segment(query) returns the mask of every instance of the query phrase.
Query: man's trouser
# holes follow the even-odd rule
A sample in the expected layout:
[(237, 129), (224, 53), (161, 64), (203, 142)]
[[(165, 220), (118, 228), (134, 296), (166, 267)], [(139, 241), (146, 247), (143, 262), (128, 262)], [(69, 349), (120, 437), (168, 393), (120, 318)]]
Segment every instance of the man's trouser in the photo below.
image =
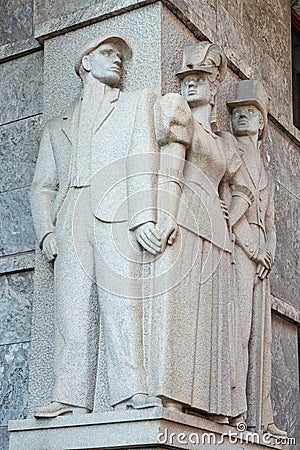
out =
[(238, 291), (239, 327), (240, 356), (237, 362), (237, 379), (242, 383), (244, 394), (247, 395), (247, 422), (248, 426), (259, 430), (266, 427), (273, 422), (273, 416), (270, 396), (271, 386), (271, 343), (272, 339), (271, 320), (270, 287), (267, 278), (263, 281), (259, 280), (256, 274), (256, 263), (248, 258), (245, 252), (240, 247), (235, 247), (236, 273), (236, 279)]
[[(95, 318), (98, 308), (104, 340), (106, 372), (109, 386), (110, 405), (113, 405), (138, 393), (147, 393), (143, 354), (143, 333), (142, 282), (141, 278), (142, 268), (142, 252), (125, 222), (119, 223), (104, 223), (95, 218), (90, 209), (90, 187), (71, 188), (58, 215), (55, 233), (58, 253), (54, 266), (55, 284), (55, 336), (54, 367), (55, 381), (52, 400), (93, 410), (98, 352), (100, 345), (98, 341), (99, 330)], [(97, 291), (99, 307), (93, 302), (93, 291)]]

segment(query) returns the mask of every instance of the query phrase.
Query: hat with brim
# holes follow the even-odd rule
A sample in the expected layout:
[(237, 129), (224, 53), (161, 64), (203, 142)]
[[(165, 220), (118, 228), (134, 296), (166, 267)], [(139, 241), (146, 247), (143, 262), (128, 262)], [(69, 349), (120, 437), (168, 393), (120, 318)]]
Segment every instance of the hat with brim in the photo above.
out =
[(216, 74), (220, 82), (225, 78), (227, 66), (226, 56), (220, 47), (208, 41), (203, 41), (185, 47), (183, 53), (183, 60), (182, 67), (175, 73), (180, 80), (186, 76), (203, 72), (210, 74)]
[(262, 83), (257, 80), (242, 80), (237, 84), (236, 89), (235, 99), (230, 102), (226, 102), (230, 110), (240, 107), (252, 105), (256, 107), (263, 115), (265, 125), (264, 130), (266, 127), (268, 118), (269, 104), (270, 100)]
[(183, 68), (177, 72), (176, 73), (176, 77), (177, 75), (180, 80), (186, 76), (199, 73), (200, 72), (205, 72), (211, 74), (215, 72), (216, 66), (208, 66), (200, 65), (194, 64), (196, 65), (190, 64), (189, 67)]
[(124, 61), (129, 60), (132, 56), (132, 51), (130, 46), (126, 40), (121, 36), (114, 34), (108, 35), (104, 37), (98, 38), (90, 42), (82, 47), (79, 52), (76, 58), (75, 63), (75, 70), (77, 75), (79, 76), (79, 70), (84, 56), (89, 55), (92, 51), (96, 49), (101, 45), (108, 43), (114, 44), (118, 48), (121, 53)]

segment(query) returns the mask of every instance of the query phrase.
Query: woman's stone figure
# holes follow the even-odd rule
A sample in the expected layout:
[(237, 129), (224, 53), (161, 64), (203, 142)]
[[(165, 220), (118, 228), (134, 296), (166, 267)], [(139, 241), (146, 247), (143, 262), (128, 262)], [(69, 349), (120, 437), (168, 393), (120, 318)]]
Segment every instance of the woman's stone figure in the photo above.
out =
[[(247, 409), (245, 388), (239, 383), (236, 327), (238, 323), (234, 306), (236, 299), (232, 254), (231, 227), (250, 206), (253, 196), (245, 182), (241, 161), (234, 137), (229, 133), (214, 133), (212, 124), (215, 120), (215, 98), (219, 84), (224, 79), (226, 72), (226, 58), (221, 48), (207, 41), (185, 47), (182, 68), (177, 74), (181, 82), (182, 95), (168, 94), (163, 97), (156, 109), (156, 132), (161, 151), (161, 165), (159, 177), (158, 210), (157, 228), (161, 231), (166, 250), (155, 264), (155, 294), (152, 307), (152, 342), (150, 348), (151, 373), (150, 380), (150, 392), (161, 397), (165, 406), (177, 409), (187, 408), (199, 411), (219, 423), (233, 423), (241, 418)], [(224, 182), (230, 188), (232, 199), (230, 208), (231, 222), (230, 227), (228, 211), (220, 198), (219, 191)]]

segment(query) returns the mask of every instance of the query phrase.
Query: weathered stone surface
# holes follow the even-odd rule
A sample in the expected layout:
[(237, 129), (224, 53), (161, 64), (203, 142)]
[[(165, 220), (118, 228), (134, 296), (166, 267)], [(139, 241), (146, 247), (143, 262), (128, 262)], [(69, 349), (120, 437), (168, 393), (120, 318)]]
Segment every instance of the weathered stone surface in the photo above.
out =
[[(244, 1), (243, 4), (242, 21), (243, 27), (247, 30), (247, 34), (250, 34), (264, 50), (267, 53), (271, 56), (273, 60), (283, 67), (290, 61), (290, 52), (287, 51), (290, 45), (290, 32), (287, 20), (284, 22), (280, 16), (274, 12), (274, 4), (270, 5), (265, 1)], [(288, 2), (281, 1), (280, 9), (281, 9), (283, 15), (289, 8)], [(278, 37), (280, 34), (280, 40)]]
[(12, 123), (0, 126), (0, 156), (1, 160), (0, 175), (0, 192), (26, 187), (30, 186), (32, 180), (34, 168), (38, 152), (41, 132), (42, 120), (42, 115), (33, 117)]
[(124, 12), (133, 8), (138, 7), (142, 2), (145, 7), (146, 2), (152, 3), (152, 1), (134, 0), (110, 0), (106, 1), (92, 0), (86, 6), (87, 0), (83, 1), (84, 9), (81, 2), (80, 6), (75, 0), (68, 2), (64, 1), (67, 13), (63, 15), (61, 13), (61, 3), (57, 0), (49, 7), (44, 0), (38, 0), (37, 5), (41, 5), (35, 9), (35, 13), (34, 22), (35, 23), (34, 32), (36, 37), (44, 39), (47, 35), (52, 34), (59, 30), (68, 29), (73, 26), (75, 26), (95, 19), (102, 20)]
[(31, 306), (33, 295), (33, 272), (25, 272), (22, 273), (4, 276), (0, 276), (0, 301), (1, 305), (0, 326), (1, 333), (0, 336), (0, 345), (21, 342), (30, 340), (31, 328)]
[(272, 376), (277, 378), (297, 385), (299, 377), (298, 368), (298, 333), (297, 326), (288, 321), (283, 318), (273, 314), (272, 321), (272, 328), (273, 332), (272, 343)]
[(219, 4), (237, 21), (238, 21), (241, 26), (243, 21), (243, 19), (242, 21), (243, 15), (244, 1), (236, 2), (234, 1), (236, 0), (219, 0)]
[[(221, 0), (217, 6), (217, 34), (215, 42), (223, 46), (230, 61), (249, 78), (256, 78), (264, 81), (267, 90), (272, 99), (271, 114), (293, 134), (299, 139), (299, 134), (292, 124), (292, 85), (291, 72), (285, 69), (291, 66), (291, 52), (287, 49), (291, 48), (290, 24), (290, 3), (282, 0), (271, 1), (267, 0), (250, 2), (246, 1), (236, 2), (229, 0)], [(238, 34), (238, 38), (231, 39)]]
[(34, 6), (35, 4), (34, 13), (34, 20), (36, 24), (55, 18), (60, 19), (63, 11), (63, 15), (68, 15), (72, 13), (81, 9), (85, 9), (90, 6), (94, 4), (101, 3), (110, 3), (106, 1), (92, 0), (82, 0), (79, 2), (76, 0), (68, 0), (54, 1), (50, 4), (45, 0), (34, 0)]
[(233, 16), (220, 4), (218, 7), (218, 13), (217, 30), (215, 42), (223, 48), (229, 60), (239, 68), (246, 76), (250, 78), (254, 76), (252, 65), (251, 63), (253, 50), (256, 46), (255, 42), (252, 36), (246, 36), (242, 29), (239, 35), (239, 38), (234, 40), (232, 38), (236, 32), (237, 22)]
[(4, 255), (22, 252), (32, 250), (35, 244), (35, 236), (32, 223), (29, 202), (29, 187), (17, 190), (4, 192), (5, 193), (0, 194), (0, 210), (1, 222), (0, 245), (0, 255)]
[(275, 423), (282, 429), (287, 431), (289, 437), (294, 437), (299, 441), (300, 422), (300, 418), (297, 412), (300, 401), (299, 390), (299, 386), (298, 335), (297, 326), (291, 323), (283, 318), (273, 314), (272, 321), (272, 329), (273, 333), (272, 340), (272, 399)]
[(42, 52), (37, 52), (30, 55), (11, 61), (1, 64), (0, 69), (0, 102), (1, 106), (0, 115), (0, 124), (2, 124), (37, 114), (42, 112), (42, 90), (43, 56)]
[(0, 402), (1, 406), (0, 415), (0, 425), (6, 425), (10, 419), (20, 419), (26, 417), (27, 413), (28, 383), (28, 360), (30, 343), (25, 343), (2, 345), (0, 347), (0, 382), (1, 386), (0, 393)]
[(1, 1), (0, 6), (1, 29), (0, 44), (1, 46), (11, 42), (13, 42), (25, 39), (32, 35), (32, 25), (33, 5), (33, 1), (19, 0), (12, 0), (8, 1)]
[(10, 273), (19, 272), (24, 270), (33, 269), (35, 266), (35, 255), (34, 251), (25, 252), (18, 254), (6, 255), (0, 257), (0, 275)]
[[(300, 5), (299, 0), (296, 0), (292, 2), (294, 11), (298, 14), (299, 17), (300, 15)], [(271, 0), (266, 0), (269, 1)]]
[(1, 450), (8, 450), (9, 446), (9, 434), (7, 426), (0, 426), (0, 438)]
[[(208, 25), (211, 30), (215, 33), (217, 28), (217, 8), (218, 0), (190, 0), (185, 3), (187, 4), (183, 6), (183, 2), (177, 1), (176, 0), (172, 2), (176, 6), (182, 6), (181, 10), (183, 13), (185, 8), (185, 15), (188, 15), (192, 13), (196, 14), (202, 19), (204, 23)], [(204, 30), (200, 30), (205, 34), (207, 30), (203, 29)]]
[(29, 38), (24, 40), (4, 45), (4, 46), (0, 47), (0, 61), (5, 61), (17, 56), (21, 56), (22, 54), (37, 51), (41, 49), (41, 45), (38, 42), (38, 41), (33, 38)]
[(300, 273), (299, 264), (299, 229), (298, 225), (299, 211), (299, 201), (284, 188), (277, 185), (275, 200), (276, 215), (277, 239), (277, 246), (274, 267), (270, 275), (272, 292), (275, 296), (286, 300), (297, 308), (299, 308), (299, 297), (298, 299), (299, 289), (298, 282)]
[[(34, 18), (35, 26), (45, 21), (52, 19), (62, 19), (62, 11), (64, 12), (64, 16), (70, 15), (74, 12), (73, 17), (77, 17), (77, 21), (81, 16), (81, 20), (87, 20), (86, 15), (87, 17), (88, 12), (94, 11), (94, 15), (100, 16), (115, 12), (117, 10), (121, 10), (137, 4), (142, 3), (142, 0), (82, 0), (79, 2), (76, 0), (61, 0), (63, 1), (56, 0), (51, 3), (51, 5), (45, 0), (34, 0)], [(90, 15), (89, 18), (93, 18)]]
[(231, 130), (231, 117), (229, 109), (227, 106), (227, 102), (232, 100), (235, 95), (236, 85), (240, 80), (236, 74), (232, 70), (228, 69), (227, 74), (225, 80), (221, 84), (219, 91), (216, 98), (217, 123), (219, 130)]
[[(300, 437), (300, 433), (299, 432), (300, 428), (299, 405), (300, 398), (299, 397), (299, 388), (297, 384), (288, 382), (284, 380), (274, 377), (272, 380), (272, 393), (271, 397), (272, 401), (274, 417), (274, 421), (279, 428), (288, 432), (288, 436), (296, 439), (296, 445), (298, 445)], [(290, 450), (297, 448), (297, 447), (290, 445)]]
[(276, 297), (272, 296), (271, 297), (272, 307), (273, 311), (275, 311), (279, 314), (296, 323), (300, 323), (300, 309), (295, 307), (289, 303), (286, 302)]
[[(263, 0), (272, 10), (276, 16), (282, 20), (287, 24), (290, 19), (291, 12), (289, 3), (282, 0)], [(292, 0), (290, 3), (292, 4), (293, 2)]]
[(180, 88), (178, 80), (174, 72), (180, 68), (182, 61), (182, 49), (187, 45), (196, 42), (196, 38), (182, 24), (167, 8), (163, 8), (161, 22), (161, 39), (162, 37), (161, 46), (161, 61), (162, 83), (162, 93), (164, 94), (168, 92), (180, 92)]
[[(273, 13), (265, 2), (240, 2), (238, 7), (235, 3), (236, 13), (234, 13), (233, 2), (223, 0), (217, 5), (217, 32), (215, 42), (223, 47), (229, 60), (234, 64), (249, 78), (255, 78), (263, 81), (272, 100), (271, 109), (271, 114), (287, 127), (290, 128), (292, 110), (291, 105), (292, 92), (291, 87), (291, 73), (286, 71), (286, 67), (291, 67), (291, 54), (285, 49), (290, 48), (290, 33), (289, 26), (276, 16), (271, 20)], [(278, 51), (278, 35), (282, 45), (282, 51)], [(237, 33), (237, 27), (239, 31), (238, 39), (232, 39)], [(284, 55), (283, 59), (279, 55)]]
[(295, 144), (291, 141), (269, 121), (269, 127), (265, 139), (263, 154), (265, 163), (274, 179), (276, 184), (275, 195), (275, 221), (277, 229), (277, 244), (275, 262), (274, 268), (271, 272), (270, 276), (271, 280), (271, 287), (273, 295), (282, 299), (299, 309), (298, 290), (298, 282), (300, 275), (300, 250), (299, 246), (300, 239), (299, 222), (298, 218), (300, 205), (299, 201), (300, 183), (298, 174), (300, 161), (299, 153)]
[(215, 41), (217, 17), (217, 4), (219, 3), (212, 0), (206, 2), (202, 0), (198, 2), (195, 0), (191, 1), (179, 0), (167, 0), (163, 2), (171, 11), (191, 29), (197, 38), (207, 38), (212, 41)]

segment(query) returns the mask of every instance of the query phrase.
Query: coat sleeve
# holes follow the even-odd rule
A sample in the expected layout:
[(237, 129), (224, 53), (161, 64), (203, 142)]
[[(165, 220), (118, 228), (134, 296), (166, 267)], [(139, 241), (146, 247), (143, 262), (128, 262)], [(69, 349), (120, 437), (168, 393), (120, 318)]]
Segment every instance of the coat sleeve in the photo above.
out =
[(275, 258), (276, 242), (276, 235), (275, 218), (274, 197), (275, 185), (273, 181), (269, 180), (270, 193), (267, 210), (266, 211), (265, 221), (266, 239), (266, 249), (270, 251), (272, 255), (273, 262)]
[(151, 221), (155, 223), (157, 218), (156, 212), (157, 190), (157, 179), (159, 150), (155, 136), (154, 123), (154, 115), (153, 110), (157, 95), (155, 92), (145, 90), (140, 93), (137, 101), (133, 128), (126, 165), (127, 185), (128, 213), (129, 229), (133, 230), (144, 223)]
[(160, 150), (160, 168), (159, 172), (161, 181), (160, 184), (164, 184), (170, 182), (175, 182), (182, 186), (183, 176), (183, 171), (185, 162), (186, 150), (190, 147), (193, 134), (193, 121), (191, 112), (188, 105), (181, 95), (173, 93), (169, 93), (159, 99), (155, 106), (155, 129), (156, 137)]
[(54, 231), (54, 227), (51, 221), (51, 213), (52, 205), (57, 193), (58, 187), (58, 181), (55, 161), (49, 132), (50, 124), (46, 122), (41, 141), (40, 148), (30, 192), (30, 198), (31, 208), (34, 226), (39, 246), (42, 248), (44, 238), (50, 233)]
[(183, 173), (185, 165), (186, 155), (187, 150), (191, 145), (193, 133), (193, 121), (191, 111), (185, 100), (179, 94), (169, 93), (159, 99), (155, 106), (155, 127), (156, 137), (160, 150), (160, 158), (158, 180), (158, 222), (162, 224), (165, 219), (165, 215), (171, 217), (176, 221), (183, 185)]
[(222, 132), (218, 134), (223, 137), (226, 147), (225, 155), (226, 153), (226, 175), (225, 177), (230, 186), (232, 196), (237, 196), (243, 198), (249, 205), (249, 207), (254, 200), (254, 196), (251, 190), (251, 186), (248, 185), (246, 176), (245, 175), (245, 168), (238, 151), (238, 145), (235, 137), (228, 132)]
[(233, 228), (233, 233), (234, 231), (236, 245), (243, 249), (247, 255), (249, 259), (256, 259), (259, 249), (255, 238), (254, 238), (252, 230), (250, 225), (248, 222), (246, 215), (243, 215)]

